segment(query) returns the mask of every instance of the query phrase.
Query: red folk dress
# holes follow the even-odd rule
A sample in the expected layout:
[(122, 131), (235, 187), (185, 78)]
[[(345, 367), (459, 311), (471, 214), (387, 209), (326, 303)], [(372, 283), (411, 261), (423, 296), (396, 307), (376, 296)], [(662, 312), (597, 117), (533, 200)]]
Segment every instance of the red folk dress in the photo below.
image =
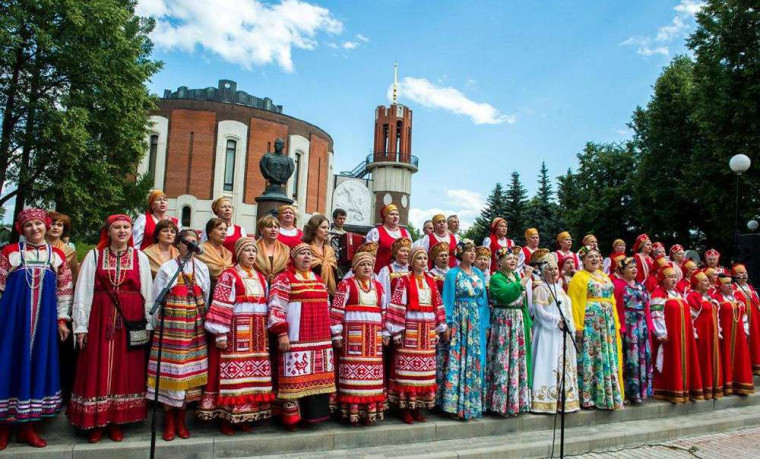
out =
[(148, 312), (152, 306), (152, 286), (151, 273), (147, 256), (131, 247), (120, 258), (108, 249), (90, 251), (83, 261), (75, 294), (73, 310), (74, 333), (87, 333), (87, 344), (80, 352), (72, 394), (66, 413), (72, 425), (85, 430), (112, 424), (123, 424), (142, 421), (147, 418), (146, 382), (146, 348), (129, 349), (127, 345), (127, 330), (107, 291), (115, 292), (125, 318), (130, 321), (137, 321), (143, 318), (149, 319)]
[(720, 324), (722, 329), (723, 337), (721, 349), (724, 379), (724, 395), (734, 394), (745, 395), (754, 393), (754, 383), (747, 339), (748, 325), (744, 304), (736, 300), (733, 295), (725, 295), (718, 291), (713, 298), (720, 304), (719, 315)]
[(390, 372), (388, 392), (390, 402), (403, 409), (434, 408), (437, 384), (436, 383), (436, 347), (438, 343), (438, 334), (446, 331), (445, 313), (441, 295), (432, 276), (425, 274), (419, 279), (412, 272), (405, 276), (400, 278), (391, 299), (387, 315), (388, 329), (394, 341), (394, 357)]
[(379, 273), (381, 269), (391, 263), (393, 257), (391, 251), (393, 242), (400, 237), (411, 239), (409, 232), (406, 229), (399, 227), (397, 232), (398, 236), (392, 234), (386, 229), (384, 225), (380, 225), (368, 232), (367, 237), (367, 242), (377, 242), (378, 246), (374, 269), (375, 274)]
[(655, 339), (655, 373), (653, 382), (654, 398), (666, 400), (675, 403), (682, 403), (691, 400), (704, 400), (698, 354), (689, 305), (674, 291), (667, 292), (662, 286), (658, 286), (651, 295), (650, 304), (654, 329), (654, 335), (658, 338), (667, 338), (667, 342), (663, 343)]
[[(209, 342), (208, 380), (198, 407), (198, 418), (206, 420), (220, 418), (232, 423), (239, 423), (271, 418), (271, 403), (275, 397), (272, 386), (272, 371), (268, 347), (269, 343), (266, 324), (268, 311), (266, 279), (256, 270), (245, 270), (238, 265), (224, 271), (217, 280), (211, 304), (206, 316), (205, 328), (215, 337), (215, 342)], [(226, 349), (220, 349), (215, 345), (226, 341)]]
[(654, 270), (654, 260), (649, 255), (645, 255), (641, 253), (637, 253), (634, 257), (638, 270), (637, 272), (636, 281), (640, 283), (644, 284)]
[[(302, 242), (303, 234), (302, 230), (295, 228), (289, 230), (285, 230), (281, 227), (278, 236), (278, 240), (286, 245), (291, 249)], [(294, 234), (286, 234), (282, 232), (285, 231), (289, 233), (291, 232)], [(296, 231), (291, 231), (294, 229)]]
[(720, 340), (721, 334), (718, 316), (718, 304), (710, 297), (693, 289), (687, 296), (687, 302), (691, 309), (691, 315), (694, 328), (697, 335), (696, 341), (703, 389), (705, 399), (717, 399), (723, 397), (723, 370), (721, 360)]
[(333, 340), (341, 341), (341, 347), (338, 351), (337, 394), (336, 407), (341, 417), (354, 425), (361, 420), (372, 422), (383, 419), (386, 405), (386, 395), (384, 379), (383, 350), (383, 337), (387, 336), (385, 314), (383, 306), (383, 288), (377, 280), (370, 279), (365, 287), (355, 276), (343, 281), (339, 284), (333, 299), (330, 313), (331, 319), (331, 329)]
[(750, 357), (752, 366), (753, 374), (760, 375), (760, 299), (754, 287), (748, 284), (741, 286), (734, 284), (734, 293), (737, 300), (745, 303), (747, 320), (749, 324), (749, 333), (748, 340)]

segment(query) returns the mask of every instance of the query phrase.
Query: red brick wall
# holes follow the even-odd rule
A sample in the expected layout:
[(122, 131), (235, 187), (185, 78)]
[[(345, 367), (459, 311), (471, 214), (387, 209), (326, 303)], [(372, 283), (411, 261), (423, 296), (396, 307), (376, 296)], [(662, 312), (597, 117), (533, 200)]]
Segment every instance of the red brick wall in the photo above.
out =
[(199, 199), (211, 199), (212, 191), (216, 125), (216, 113), (208, 111), (175, 109), (171, 114), (167, 153), (164, 192), (170, 197), (174, 198), (183, 194), (190, 194), (195, 196)]
[(282, 138), (285, 142), (284, 152), (287, 154), (288, 150), (288, 125), (271, 121), (251, 117), (250, 121), (246, 169), (245, 174), (245, 186), (244, 203), (255, 204), (255, 198), (261, 195), (264, 191), (266, 184), (259, 170), (259, 162), (262, 156), (267, 152), (268, 144), (272, 144), (270, 151), (274, 151), (274, 143), (277, 138)]
[(325, 209), (328, 177), (329, 173), (328, 160), (328, 143), (323, 139), (314, 135), (310, 135), (310, 146), (307, 185), (306, 212), (311, 213), (318, 212), (325, 215)]

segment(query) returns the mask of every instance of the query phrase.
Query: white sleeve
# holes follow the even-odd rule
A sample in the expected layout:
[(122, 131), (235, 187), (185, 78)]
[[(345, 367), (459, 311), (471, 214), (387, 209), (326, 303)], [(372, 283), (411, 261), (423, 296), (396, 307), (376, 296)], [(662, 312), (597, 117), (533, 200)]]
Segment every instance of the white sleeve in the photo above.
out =
[[(165, 262), (159, 269), (153, 282), (152, 289), (152, 300), (154, 304), (158, 299), (158, 297), (168, 283), (169, 279), (169, 275), (167, 271), (168, 270), (163, 267), (167, 264)], [(149, 321), (155, 330), (160, 320), (159, 314), (159, 310), (155, 314), (149, 317)]]
[(539, 324), (547, 328), (556, 328), (560, 321), (560, 316), (550, 292), (547, 296), (546, 290), (548, 288), (543, 286), (534, 290), (533, 291), (531, 296), (534, 309), (532, 312), (534, 318), (535, 324)]
[(483, 241), (481, 245), (486, 247), (490, 247), (491, 240), (490, 242), (490, 237), (486, 237)]
[(246, 237), (248, 236), (246, 231), (245, 228), (239, 225), (240, 227), (241, 237)]
[(413, 242), (412, 247), (415, 248), (422, 247), (422, 242), (423, 244), (424, 237)]
[(377, 228), (373, 228), (367, 233), (366, 238), (366, 242), (378, 242), (380, 237), (379, 232)]
[(150, 310), (152, 309), (154, 302), (152, 287), (153, 287), (152, 273), (151, 273), (149, 260), (143, 252), (137, 250), (139, 271), (141, 286), (140, 285), (141, 294), (144, 299), (145, 318), (149, 321), (147, 327), (148, 331), (153, 329), (150, 319)]
[(88, 333), (89, 319), (92, 305), (94, 290), (97, 262), (96, 253), (96, 249), (92, 249), (85, 257), (81, 265), (76, 284), (72, 312), (73, 333)]
[(606, 257), (603, 261), (603, 272), (608, 275), (610, 275), (611, 259), (610, 257)]
[(525, 256), (523, 251), (521, 250), (518, 257), (518, 261), (517, 268), (516, 268), (518, 272), (522, 272), (525, 264)]
[(196, 259), (193, 260), (196, 265), (197, 283), (203, 292), (204, 304), (207, 311), (210, 306), (211, 290), (211, 286), (210, 275), (206, 264)]
[[(383, 267), (377, 275), (377, 281), (382, 285), (384, 292), (390, 292), (390, 272), (388, 266)], [(393, 295), (386, 295), (384, 296), (384, 300), (382, 304), (383, 309), (387, 311), (390, 298)]]
[(138, 248), (142, 245), (146, 224), (146, 215), (141, 213), (136, 219), (133, 225), (133, 235), (134, 247)]
[[(655, 333), (658, 338), (667, 338), (667, 331), (666, 327), (665, 320), (664, 310), (652, 310), (651, 314)], [(666, 299), (660, 298), (652, 299), (650, 303), (652, 305), (664, 305)]]

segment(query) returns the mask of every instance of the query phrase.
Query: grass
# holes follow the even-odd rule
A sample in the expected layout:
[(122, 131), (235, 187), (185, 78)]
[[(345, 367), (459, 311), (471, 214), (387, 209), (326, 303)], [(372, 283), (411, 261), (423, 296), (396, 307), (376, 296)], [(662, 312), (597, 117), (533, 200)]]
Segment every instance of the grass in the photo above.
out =
[(95, 244), (90, 244), (79, 242), (75, 242), (76, 251), (77, 255), (77, 259), (81, 262), (87, 253), (88, 252), (95, 247)]

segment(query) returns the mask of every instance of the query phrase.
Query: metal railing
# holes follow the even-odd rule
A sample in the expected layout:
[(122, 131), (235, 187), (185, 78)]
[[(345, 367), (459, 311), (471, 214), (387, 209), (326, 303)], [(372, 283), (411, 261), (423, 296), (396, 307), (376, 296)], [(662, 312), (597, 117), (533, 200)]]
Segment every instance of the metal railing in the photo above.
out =
[(367, 165), (378, 162), (398, 162), (412, 165), (416, 168), (418, 168), (419, 160), (415, 155), (407, 155), (395, 152), (378, 152), (367, 155), (366, 159), (358, 164), (355, 168), (349, 171), (344, 171), (340, 172), (340, 176), (346, 176), (356, 178), (365, 178), (370, 172)]

